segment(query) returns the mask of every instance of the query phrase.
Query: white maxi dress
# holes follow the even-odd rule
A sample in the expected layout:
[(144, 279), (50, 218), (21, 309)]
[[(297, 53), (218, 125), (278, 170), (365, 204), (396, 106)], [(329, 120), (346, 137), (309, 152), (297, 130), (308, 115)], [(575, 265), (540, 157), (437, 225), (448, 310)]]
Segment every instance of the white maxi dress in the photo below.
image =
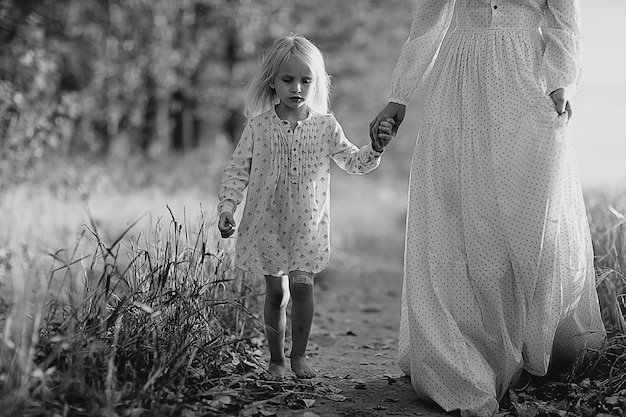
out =
[(535, 375), (544, 375), (555, 358), (572, 359), (584, 349), (598, 347), (606, 337), (597, 298), (590, 234), (566, 115), (558, 116), (548, 93), (562, 87), (575, 91), (579, 80), (580, 0), (418, 0), (410, 33), (392, 77), (391, 101), (406, 105), (423, 86), (425, 110), (412, 160), (399, 343), (398, 365), (410, 378), (419, 397), (434, 401), (447, 411), (458, 410), (464, 415), (488, 416), (498, 411), (498, 402), (523, 369)]

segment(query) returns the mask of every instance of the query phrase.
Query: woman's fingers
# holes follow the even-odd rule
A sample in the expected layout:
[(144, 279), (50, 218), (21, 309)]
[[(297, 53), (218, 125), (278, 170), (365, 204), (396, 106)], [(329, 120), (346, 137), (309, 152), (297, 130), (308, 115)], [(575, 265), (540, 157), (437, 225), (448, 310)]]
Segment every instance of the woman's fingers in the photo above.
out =
[(370, 136), (370, 140), (375, 141), (378, 136), (379, 122), (380, 124), (379, 116), (377, 116), (371, 121), (369, 126), (370, 130), (369, 129)]

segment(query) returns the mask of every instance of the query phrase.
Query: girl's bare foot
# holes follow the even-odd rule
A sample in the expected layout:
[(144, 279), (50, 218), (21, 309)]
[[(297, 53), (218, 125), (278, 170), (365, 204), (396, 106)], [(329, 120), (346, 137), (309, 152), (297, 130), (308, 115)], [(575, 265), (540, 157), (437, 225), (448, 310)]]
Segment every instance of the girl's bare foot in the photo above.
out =
[(297, 378), (308, 379), (316, 377), (316, 373), (306, 362), (304, 356), (291, 356), (291, 367)]
[(271, 378), (278, 379), (284, 379), (286, 371), (286, 367), (284, 362), (269, 362), (268, 372)]

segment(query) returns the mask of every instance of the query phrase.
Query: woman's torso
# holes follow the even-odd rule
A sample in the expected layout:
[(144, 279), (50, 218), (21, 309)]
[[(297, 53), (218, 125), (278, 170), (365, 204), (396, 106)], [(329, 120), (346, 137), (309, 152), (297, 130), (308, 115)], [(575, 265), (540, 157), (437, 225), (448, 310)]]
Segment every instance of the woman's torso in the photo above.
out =
[(546, 0), (457, 0), (455, 10), (458, 29), (470, 29), (483, 28), (487, 29), (502, 28), (520, 28), (537, 29), (542, 23), (546, 6)]

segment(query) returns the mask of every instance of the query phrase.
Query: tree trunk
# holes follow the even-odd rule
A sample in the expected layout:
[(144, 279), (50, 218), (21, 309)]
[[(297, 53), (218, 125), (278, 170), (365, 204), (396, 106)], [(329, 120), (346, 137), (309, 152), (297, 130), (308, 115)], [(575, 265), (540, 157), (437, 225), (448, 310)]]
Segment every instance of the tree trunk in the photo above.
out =
[(157, 108), (156, 113), (156, 138), (153, 142), (150, 149), (150, 155), (155, 158), (157, 158), (170, 150), (171, 133), (170, 122), (170, 94), (158, 94), (156, 104)]

